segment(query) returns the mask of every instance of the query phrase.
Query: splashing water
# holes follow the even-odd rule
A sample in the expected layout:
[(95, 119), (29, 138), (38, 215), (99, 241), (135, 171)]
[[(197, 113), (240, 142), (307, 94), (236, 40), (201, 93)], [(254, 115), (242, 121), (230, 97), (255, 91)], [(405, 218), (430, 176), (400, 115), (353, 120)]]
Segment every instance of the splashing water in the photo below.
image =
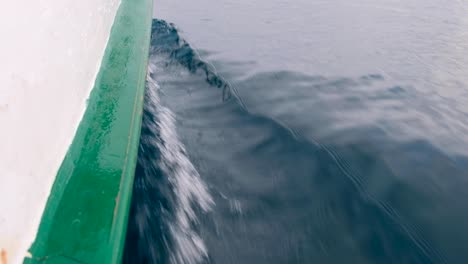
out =
[(199, 263), (208, 258), (208, 253), (204, 243), (196, 232), (197, 218), (197, 209), (207, 213), (214, 204), (212, 199), (198, 173), (190, 161), (182, 144), (179, 140), (177, 134), (174, 114), (167, 108), (161, 105), (158, 94), (159, 86), (152, 76), (154, 65), (150, 65), (147, 80), (143, 120), (138, 159), (129, 224), (124, 261), (128, 263), (185, 263), (190, 264)]

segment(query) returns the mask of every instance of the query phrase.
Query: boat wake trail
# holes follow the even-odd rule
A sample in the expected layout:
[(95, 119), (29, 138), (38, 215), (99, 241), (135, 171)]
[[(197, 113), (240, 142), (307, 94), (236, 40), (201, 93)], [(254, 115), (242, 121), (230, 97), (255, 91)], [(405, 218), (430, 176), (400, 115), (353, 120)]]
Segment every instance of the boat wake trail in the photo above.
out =
[(168, 61), (180, 64), (192, 73), (204, 73), (206, 82), (213, 86), (222, 89), (223, 93), (223, 100), (228, 100), (231, 96), (232, 86), (225, 79), (218, 75), (214, 66), (201, 59), (196, 50), (192, 48), (188, 42), (181, 38), (178, 31), (174, 25), (163, 20), (154, 19), (152, 23), (152, 30), (150, 54), (152, 55), (156, 54), (160, 55), (165, 54), (169, 56)]
[(150, 64), (148, 72), (142, 127), (131, 209), (125, 249), (124, 263), (182, 263), (193, 264), (202, 262), (208, 259), (208, 253), (204, 243), (197, 233), (197, 212), (208, 212), (214, 204), (213, 200), (195, 168), (187, 156), (184, 146), (179, 140), (176, 130), (174, 115), (170, 110), (160, 104), (158, 93), (159, 87), (152, 75), (153, 71)]
[[(258, 56), (247, 51), (250, 57), (225, 58), (238, 52), (211, 53), (211, 38), (202, 40), (209, 49), (198, 52), (186, 41), (175, 25), (155, 18), (152, 24), (151, 46), (140, 144), (124, 259), (124, 263), (165, 263), (169, 264), (234, 263), (299, 263), (426, 264), (463, 263), (467, 256), (468, 237), (464, 232), (468, 216), (463, 194), (468, 183), (466, 154), (460, 156), (447, 145), (453, 136), (463, 138), (463, 133), (456, 132), (460, 120), (447, 99), (440, 101), (420, 87), (420, 83), (393, 77), (378, 69), (367, 72), (357, 69), (357, 76), (325, 76), (335, 72), (334, 66), (313, 73), (301, 65), (314, 61), (290, 58), (298, 55), (264, 40), (270, 33), (281, 39), (288, 36), (270, 27), (261, 35), (239, 34), (239, 41), (260, 41), (267, 50)], [(263, 65), (270, 51), (277, 65)], [(207, 26), (208, 35), (219, 33)], [(220, 51), (236, 47), (228, 43)], [(210, 61), (219, 66), (219, 74)], [(310, 69), (321, 67), (320, 61)]]

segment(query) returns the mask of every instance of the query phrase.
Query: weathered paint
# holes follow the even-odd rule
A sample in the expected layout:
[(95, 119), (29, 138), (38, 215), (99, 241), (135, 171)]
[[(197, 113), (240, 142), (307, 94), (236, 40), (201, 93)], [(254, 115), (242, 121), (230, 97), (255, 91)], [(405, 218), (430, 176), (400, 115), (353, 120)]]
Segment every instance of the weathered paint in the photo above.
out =
[(76, 262), (89, 263), (120, 263), (123, 248), (134, 174), (140, 130), (145, 79), (151, 26), (152, 0), (122, 0), (112, 30), (111, 35), (94, 88), (91, 93), (87, 109), (71, 146), (60, 168), (45, 210), (36, 239), (30, 250), (32, 257), (25, 259), (25, 263), (72, 263)]
[(0, 137), (0, 249), (4, 249), (9, 263), (18, 263), (22, 260), (34, 239), (57, 172), (75, 134), (86, 107), (86, 102), (96, 78), (119, 4), (121, 0), (51, 0), (17, 1), (0, 1)]

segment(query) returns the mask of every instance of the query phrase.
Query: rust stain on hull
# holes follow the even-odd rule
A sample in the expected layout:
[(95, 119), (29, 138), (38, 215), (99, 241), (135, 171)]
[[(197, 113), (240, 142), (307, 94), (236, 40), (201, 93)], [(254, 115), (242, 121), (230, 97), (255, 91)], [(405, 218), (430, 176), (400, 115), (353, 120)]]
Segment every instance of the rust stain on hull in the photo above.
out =
[(0, 264), (5, 264), (9, 263), (7, 261), (7, 254), (6, 249), (5, 251), (2, 247), (0, 255)]

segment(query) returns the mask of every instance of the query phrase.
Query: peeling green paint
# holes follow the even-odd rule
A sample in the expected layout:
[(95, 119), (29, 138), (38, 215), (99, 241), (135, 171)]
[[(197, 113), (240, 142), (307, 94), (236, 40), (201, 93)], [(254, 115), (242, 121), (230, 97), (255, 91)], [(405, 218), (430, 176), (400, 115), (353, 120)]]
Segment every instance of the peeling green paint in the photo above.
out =
[(119, 263), (122, 257), (137, 154), (141, 123), (144, 89), (148, 55), (152, 13), (152, 0), (122, 0), (113, 25), (110, 37), (101, 66), (88, 102), (88, 106), (71, 145), (59, 170), (45, 209), (36, 238), (30, 249), (31, 257), (23, 259), (25, 263)]

